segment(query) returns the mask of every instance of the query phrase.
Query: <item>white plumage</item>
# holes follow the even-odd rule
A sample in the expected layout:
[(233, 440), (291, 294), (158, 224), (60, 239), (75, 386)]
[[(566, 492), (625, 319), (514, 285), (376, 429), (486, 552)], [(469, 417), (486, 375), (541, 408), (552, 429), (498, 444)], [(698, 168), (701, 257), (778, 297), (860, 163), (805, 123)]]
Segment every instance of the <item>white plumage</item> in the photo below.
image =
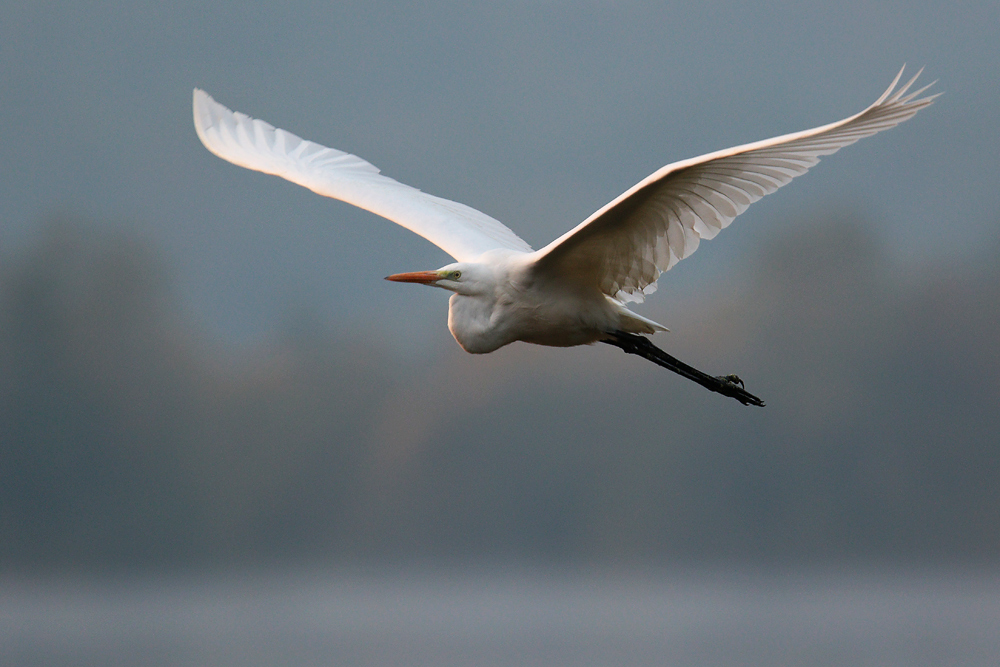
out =
[(239, 166), (279, 176), (324, 195), (356, 205), (404, 226), (442, 248), (459, 261), (442, 269), (390, 276), (394, 280), (428, 284), (453, 291), (449, 313), (449, 327), (458, 342), (469, 352), (488, 352), (517, 340), (548, 345), (577, 345), (602, 340), (622, 347), (622, 335), (649, 334), (666, 328), (627, 310), (622, 301), (637, 301), (654, 290), (660, 274), (694, 252), (702, 239), (711, 239), (754, 202), (809, 170), (822, 156), (907, 120), (938, 96), (920, 96), (928, 87), (909, 92), (918, 75), (897, 90), (902, 69), (882, 96), (864, 111), (838, 122), (677, 162), (659, 169), (537, 252), (502, 223), (463, 204), (432, 196), (380, 174), (378, 169), (359, 157), (314, 143), (218, 104), (205, 91), (194, 90), (194, 122), (199, 138), (212, 153)]
[(624, 296), (638, 295), (654, 286), (660, 274), (695, 251), (701, 239), (711, 239), (754, 202), (780, 188), (818, 163), (820, 156), (832, 154), (843, 147), (909, 119), (937, 96), (919, 97), (926, 88), (907, 94), (920, 72), (894, 94), (902, 69), (882, 96), (866, 110), (836, 123), (723, 150), (667, 165), (647, 177), (540, 251), (539, 263), (557, 270), (597, 275), (602, 292)]
[(479, 211), (460, 203), (436, 197), (382, 175), (378, 168), (359, 157), (309, 141), (267, 123), (230, 110), (214, 101), (205, 91), (194, 89), (194, 123), (199, 137), (208, 150), (225, 160), (250, 169), (279, 176), (322, 195), (349, 203), (384, 217), (424, 237), (460, 261), (471, 261), (490, 249), (502, 248), (530, 252), (531, 247), (500, 222)]

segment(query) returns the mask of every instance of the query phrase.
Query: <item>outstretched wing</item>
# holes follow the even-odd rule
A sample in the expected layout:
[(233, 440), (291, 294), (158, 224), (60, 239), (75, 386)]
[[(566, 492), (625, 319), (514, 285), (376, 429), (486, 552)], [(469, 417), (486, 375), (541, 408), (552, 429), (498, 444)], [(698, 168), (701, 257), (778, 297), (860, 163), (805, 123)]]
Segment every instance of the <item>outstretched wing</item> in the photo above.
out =
[(359, 157), (311, 142), (264, 122), (233, 111), (218, 103), (202, 90), (195, 89), (193, 102), (194, 122), (198, 136), (207, 149), (219, 157), (240, 166), (281, 177), (310, 189), (319, 194), (349, 203), (384, 217), (431, 241), (459, 261), (473, 260), (486, 251), (501, 248), (530, 252), (531, 247), (500, 222), (468, 206), (430, 195), (380, 174), (379, 169)]
[(894, 94), (902, 69), (884, 94), (863, 112), (835, 123), (721, 151), (667, 165), (643, 180), (537, 253), (536, 270), (586, 284), (597, 284), (605, 294), (627, 301), (641, 301), (644, 294), (654, 292), (659, 275), (695, 251), (701, 239), (710, 239), (753, 203), (810, 169), (822, 156), (907, 120), (938, 96), (919, 97), (928, 87), (907, 94), (920, 72)]

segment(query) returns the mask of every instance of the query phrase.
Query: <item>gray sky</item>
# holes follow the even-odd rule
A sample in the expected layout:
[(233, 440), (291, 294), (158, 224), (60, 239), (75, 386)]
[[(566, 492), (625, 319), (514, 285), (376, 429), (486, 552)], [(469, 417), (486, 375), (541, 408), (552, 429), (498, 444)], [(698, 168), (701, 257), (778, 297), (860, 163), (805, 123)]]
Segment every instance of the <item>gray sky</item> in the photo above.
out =
[(832, 156), (810, 174), (751, 208), (724, 234), (661, 279), (661, 290), (640, 312), (670, 325), (672, 303), (727, 284), (728, 264), (747, 262), (764, 238), (833, 210), (862, 211), (896, 263), (961, 263), (998, 240), (998, 85), (1000, 5), (986, 0), (966, 3), (701, 3), (687, 8), (659, 2), (519, 3), (196, 3), (190, 2), (6, 3), (0, 11), (0, 122), (6, 130), (0, 149), (0, 247), (8, 254), (35, 238), (47, 219), (64, 214), (134, 231), (162, 250), (182, 296), (200, 322), (229, 339), (259, 341), (290, 311), (305, 306), (344, 329), (400, 329), (418, 345), (450, 342), (444, 329), (446, 294), (382, 282), (390, 272), (438, 267), (448, 260), (435, 246), (387, 222), (289, 184), (225, 164), (200, 147), (191, 124), (191, 88), (202, 86), (222, 103), (321, 143), (359, 154), (396, 179), (479, 208), (503, 221), (536, 247), (561, 233), (659, 166), (705, 152), (833, 121), (862, 109), (879, 95), (902, 64), (927, 67), (924, 77), (947, 95), (905, 125)]

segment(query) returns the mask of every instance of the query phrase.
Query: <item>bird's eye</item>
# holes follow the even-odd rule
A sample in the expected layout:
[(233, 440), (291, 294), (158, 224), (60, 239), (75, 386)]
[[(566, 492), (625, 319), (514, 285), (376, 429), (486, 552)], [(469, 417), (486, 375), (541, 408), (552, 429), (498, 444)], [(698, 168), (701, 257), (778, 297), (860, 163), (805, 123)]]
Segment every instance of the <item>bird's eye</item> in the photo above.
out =
[(454, 271), (452, 274), (452, 278), (453, 280), (457, 280), (461, 278), (461, 271)]

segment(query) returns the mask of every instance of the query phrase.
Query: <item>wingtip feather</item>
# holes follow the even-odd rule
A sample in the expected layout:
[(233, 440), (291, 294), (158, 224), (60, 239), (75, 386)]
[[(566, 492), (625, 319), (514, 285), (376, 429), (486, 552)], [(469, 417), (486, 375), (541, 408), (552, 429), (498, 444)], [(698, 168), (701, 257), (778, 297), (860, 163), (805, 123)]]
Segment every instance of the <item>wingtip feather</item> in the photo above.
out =
[(211, 122), (210, 118), (211, 114), (210, 105), (215, 101), (204, 90), (194, 87), (192, 105), (194, 126), (198, 137), (205, 147), (210, 149), (210, 144), (205, 131), (211, 126)]
[(896, 87), (904, 72), (906, 67), (905, 62), (903, 66), (899, 71), (889, 86), (881, 96), (876, 101), (872, 106), (877, 106), (883, 103), (892, 93)]

